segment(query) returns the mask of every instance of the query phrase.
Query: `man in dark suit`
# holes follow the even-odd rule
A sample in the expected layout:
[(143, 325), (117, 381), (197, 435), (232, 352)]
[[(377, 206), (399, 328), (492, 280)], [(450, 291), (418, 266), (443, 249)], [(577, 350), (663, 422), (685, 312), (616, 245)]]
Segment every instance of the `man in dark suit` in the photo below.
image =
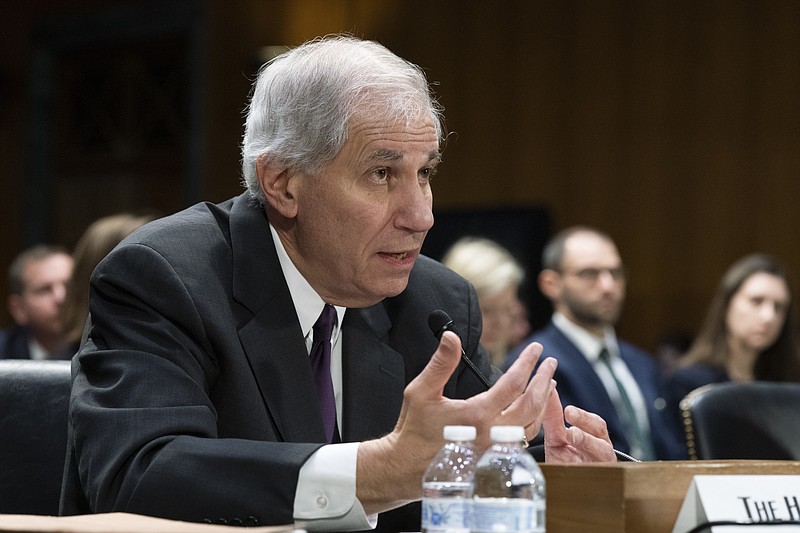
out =
[[(540, 342), (545, 348), (545, 353), (559, 360), (555, 378), (563, 405), (574, 405), (597, 413), (606, 420), (611, 439), (616, 449), (642, 459), (683, 459), (683, 445), (666, 413), (662, 378), (655, 360), (642, 350), (617, 338), (614, 329), (624, 302), (626, 286), (625, 270), (616, 246), (608, 235), (592, 228), (577, 226), (559, 232), (545, 246), (542, 257), (543, 268), (538, 278), (540, 291), (553, 302), (554, 314), (550, 323), (543, 329), (532, 334), (525, 342)], [(505, 367), (509, 366), (517, 357), (519, 351), (509, 354)]]
[(73, 258), (62, 246), (41, 244), (22, 251), (14, 259), (8, 268), (8, 310), (15, 323), (14, 327), (6, 331), (0, 331), (0, 359), (47, 359), (64, 357), (63, 351), (67, 343), (61, 320), (61, 309), (65, 300), (66, 286), (73, 269)]
[[(543, 423), (552, 437), (545, 450), (552, 461), (613, 460), (614, 455), (601, 418), (576, 409), (563, 414), (551, 381), (555, 360), (544, 361), (532, 381), (527, 382), (542, 348), (533, 344), (504, 376), (493, 370), (480, 346), (480, 315), (474, 290), (466, 281), (418, 252), (433, 222), (430, 179), (439, 161), (442, 132), (438, 108), (419, 69), (375, 43), (346, 37), (329, 37), (304, 44), (273, 61), (260, 74), (251, 97), (243, 145), (243, 170), (248, 193), (219, 204), (201, 204), (138, 229), (99, 264), (91, 280), (89, 334), (74, 361), (69, 450), (62, 494), (62, 514), (123, 511), (187, 520), (250, 524), (302, 523), (308, 530), (362, 530), (398, 531), (419, 529), (419, 501), (424, 470), (441, 445), (444, 424), (476, 425), (479, 446), (486, 447), (491, 424), (523, 425), (532, 437)], [(444, 332), (438, 344), (426, 321), (434, 309), (447, 310), (459, 328), (465, 353), (495, 384), (488, 390), (460, 363), (461, 343), (453, 332)], [(334, 332), (320, 342), (323, 321)], [(317, 366), (320, 352), (331, 359)], [(564, 428), (564, 416), (576, 427)]]

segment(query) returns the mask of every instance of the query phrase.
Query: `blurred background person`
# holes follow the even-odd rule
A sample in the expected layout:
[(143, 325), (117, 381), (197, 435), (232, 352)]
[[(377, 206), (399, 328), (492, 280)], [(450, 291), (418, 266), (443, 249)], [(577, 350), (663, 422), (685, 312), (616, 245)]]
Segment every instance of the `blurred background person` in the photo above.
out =
[(10, 330), (0, 332), (0, 358), (15, 359), (41, 359), (62, 358), (61, 353), (67, 343), (63, 330), (60, 313), (65, 300), (66, 286), (73, 269), (73, 259), (64, 247), (53, 245), (37, 245), (23, 251), (15, 257), (8, 269), (8, 310), (15, 324)]
[(666, 332), (659, 337), (654, 352), (655, 357), (664, 378), (668, 379), (671, 375), (680, 365), (680, 361), (687, 352), (692, 342), (692, 336), (684, 331), (674, 330)]
[[(511, 324), (509, 336), (509, 350), (513, 350), (518, 347), (524, 348), (522, 344), (530, 334), (532, 329), (527, 304), (520, 298), (516, 298), (512, 309)], [(502, 366), (497, 367), (502, 369)], [(504, 364), (503, 361), (500, 365)]]
[(69, 359), (77, 352), (88, 313), (88, 302), (89, 280), (96, 265), (123, 239), (134, 230), (155, 218), (150, 215), (138, 215), (127, 213), (120, 213), (101, 218), (92, 223), (82, 234), (73, 251), (74, 268), (66, 286), (66, 295), (64, 304), (61, 309), (61, 317), (66, 345), (60, 353), (60, 358)]
[(486, 238), (469, 236), (458, 239), (443, 257), (442, 263), (472, 283), (477, 292), (483, 325), (480, 343), (490, 353), (493, 366), (500, 369), (510, 349), (520, 340), (519, 331), (526, 328), (523, 322), (527, 322), (527, 315), (517, 293), (524, 278), (524, 269), (508, 250), (496, 242)]
[(670, 409), (680, 422), (679, 402), (691, 391), (706, 384), (730, 381), (747, 382), (756, 380), (800, 382), (800, 351), (794, 288), (786, 269), (776, 258), (765, 254), (751, 254), (740, 259), (731, 265), (720, 281), (699, 332), (686, 355), (682, 358), (680, 367), (675, 370), (668, 381)]
[[(615, 327), (625, 302), (627, 280), (625, 268), (615, 243), (608, 234), (586, 226), (574, 226), (561, 231), (548, 241), (542, 252), (542, 269), (538, 278), (540, 291), (553, 303), (554, 313), (549, 324), (526, 339), (522, 346), (534, 341), (543, 344), (545, 355), (557, 358), (558, 366), (554, 376), (563, 406), (572, 405), (595, 412), (606, 420), (610, 437), (616, 449), (644, 460), (663, 459), (681, 459), (685, 457), (682, 433), (677, 431), (667, 413), (664, 383), (660, 370), (653, 357), (639, 348), (616, 337)], [(505, 368), (511, 365), (522, 349), (516, 349), (507, 359)]]

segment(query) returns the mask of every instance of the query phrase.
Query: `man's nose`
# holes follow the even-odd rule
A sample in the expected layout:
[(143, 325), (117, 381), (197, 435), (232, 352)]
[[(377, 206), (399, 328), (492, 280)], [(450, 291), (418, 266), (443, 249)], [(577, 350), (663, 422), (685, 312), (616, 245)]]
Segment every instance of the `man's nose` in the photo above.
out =
[(434, 219), (432, 211), (432, 197), (429, 189), (422, 186), (415, 180), (407, 186), (403, 188), (402, 196), (398, 212), (397, 221), (397, 225), (405, 228), (413, 232), (427, 232), (433, 225)]
[(53, 290), (56, 301), (60, 304), (64, 302), (66, 298), (66, 283), (58, 283), (60, 284), (55, 284)]
[(610, 269), (601, 269), (598, 276), (598, 284), (605, 289), (610, 290), (616, 285), (617, 281)]

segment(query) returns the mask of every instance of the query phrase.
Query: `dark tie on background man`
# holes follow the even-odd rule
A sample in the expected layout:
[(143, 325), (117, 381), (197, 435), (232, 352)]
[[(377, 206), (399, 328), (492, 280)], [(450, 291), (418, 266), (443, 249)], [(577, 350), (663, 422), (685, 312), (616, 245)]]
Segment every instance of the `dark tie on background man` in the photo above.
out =
[(638, 448), (639, 459), (650, 460), (655, 459), (649, 436), (644, 433), (646, 433), (637, 417), (632, 403), (626, 389), (614, 370), (612, 365), (610, 353), (606, 347), (603, 347), (600, 353), (599, 358), (607, 367), (618, 389), (622, 407), (621, 412), (618, 413), (626, 431), (626, 435), (633, 451), (633, 448)]
[(337, 319), (336, 309), (331, 305), (327, 303), (313, 328), (313, 340), (310, 355), (310, 360), (317, 390), (319, 404), (328, 443), (340, 441), (336, 420), (336, 406), (334, 392), (330, 370), (332, 343), (331, 338)]

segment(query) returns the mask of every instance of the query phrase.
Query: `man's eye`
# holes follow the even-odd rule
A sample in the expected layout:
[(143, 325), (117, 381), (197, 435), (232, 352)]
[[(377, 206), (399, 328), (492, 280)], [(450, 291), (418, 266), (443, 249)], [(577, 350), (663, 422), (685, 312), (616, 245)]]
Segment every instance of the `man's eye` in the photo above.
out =
[(426, 181), (430, 182), (435, 174), (436, 174), (436, 168), (425, 168), (420, 171), (420, 177), (425, 181)]

